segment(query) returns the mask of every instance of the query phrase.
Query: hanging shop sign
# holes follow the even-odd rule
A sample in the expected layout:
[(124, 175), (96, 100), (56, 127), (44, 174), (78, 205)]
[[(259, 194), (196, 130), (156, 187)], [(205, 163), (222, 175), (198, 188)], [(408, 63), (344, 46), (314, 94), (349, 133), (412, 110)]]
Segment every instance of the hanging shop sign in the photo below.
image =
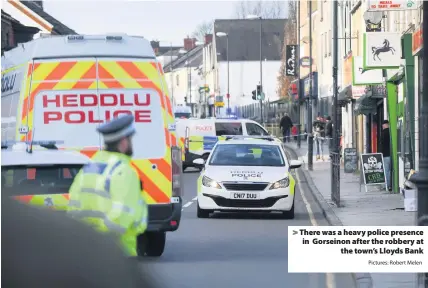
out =
[[(312, 98), (316, 98), (318, 95), (318, 87), (317, 85), (318, 83), (317, 74), (318, 76), (317, 72), (313, 72), (312, 75)], [(310, 93), (310, 78), (308, 75), (304, 80), (304, 96), (305, 98), (309, 97)]]
[(411, 0), (406, 0), (384, 1), (374, 1), (368, 0), (367, 2), (368, 11), (398, 11), (415, 10), (417, 9), (421, 6), (423, 1)]
[(412, 54), (413, 56), (419, 53), (423, 47), (423, 33), (422, 26), (419, 26), (412, 35)]
[(352, 88), (352, 97), (353, 99), (357, 99), (366, 94), (366, 86), (360, 86), (362, 85), (356, 86), (353, 85)]
[(365, 93), (368, 97), (375, 98), (385, 98), (386, 96), (386, 86), (383, 84), (379, 84), (375, 85), (370, 85), (366, 86)]
[(384, 82), (382, 71), (382, 70), (377, 69), (373, 70), (364, 70), (363, 67), (363, 57), (361, 56), (355, 56), (353, 57), (352, 58), (352, 84), (355, 85), (366, 85), (379, 84)]
[(300, 60), (300, 65), (303, 67), (310, 67), (312, 61), (311, 61), (309, 57), (302, 57)]
[(295, 76), (297, 75), (296, 66), (297, 59), (296, 56), (297, 45), (286, 45), (286, 76)]
[(396, 68), (400, 66), (401, 62), (401, 37), (400, 33), (390, 32), (368, 32), (364, 34), (364, 38), (363, 43), (365, 43), (364, 48), (364, 69), (385, 69)]
[(345, 58), (343, 64), (343, 86), (346, 87), (352, 85), (352, 53), (349, 53)]

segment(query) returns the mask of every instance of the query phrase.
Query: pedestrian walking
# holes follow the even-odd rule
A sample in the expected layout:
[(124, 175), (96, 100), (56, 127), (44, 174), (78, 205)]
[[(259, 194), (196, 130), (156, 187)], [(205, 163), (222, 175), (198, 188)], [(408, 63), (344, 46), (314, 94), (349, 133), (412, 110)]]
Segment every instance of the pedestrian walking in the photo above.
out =
[(91, 163), (84, 166), (75, 178), (70, 190), (69, 209), (68, 213), (74, 218), (80, 219), (92, 226), (98, 231), (104, 233), (113, 233), (117, 235), (127, 255), (132, 256), (137, 256), (137, 237), (145, 232), (147, 225), (147, 206), (142, 197), (142, 184), (131, 165), (131, 157), (133, 153), (131, 138), (136, 133), (133, 123), (135, 118), (131, 115), (126, 115), (98, 127), (98, 131), (104, 137), (105, 149), (96, 153), (93, 158)]
[(288, 139), (288, 142), (291, 142), (290, 135), (291, 129), (293, 125), (291, 118), (288, 115), (288, 113), (285, 113), (280, 122), (280, 127), (282, 131), (283, 136), (283, 140), (284, 144)]
[(390, 142), (390, 138), (389, 121), (384, 119), (382, 127), (381, 140), (381, 151), (383, 155), (384, 161), (384, 166), (388, 190), (392, 192), (391, 173), (391, 161)]

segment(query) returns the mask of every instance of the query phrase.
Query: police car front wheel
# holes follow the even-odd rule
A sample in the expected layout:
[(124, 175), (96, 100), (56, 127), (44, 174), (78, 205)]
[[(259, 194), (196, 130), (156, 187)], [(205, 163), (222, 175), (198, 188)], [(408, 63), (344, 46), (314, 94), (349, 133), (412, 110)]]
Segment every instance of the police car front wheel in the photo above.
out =
[(286, 211), (282, 212), (282, 215), (284, 219), (294, 219), (294, 201), (293, 204), (290, 210), (288, 211)]
[(200, 218), (209, 218), (210, 212), (209, 210), (201, 209), (198, 203), (197, 208), (197, 217)]

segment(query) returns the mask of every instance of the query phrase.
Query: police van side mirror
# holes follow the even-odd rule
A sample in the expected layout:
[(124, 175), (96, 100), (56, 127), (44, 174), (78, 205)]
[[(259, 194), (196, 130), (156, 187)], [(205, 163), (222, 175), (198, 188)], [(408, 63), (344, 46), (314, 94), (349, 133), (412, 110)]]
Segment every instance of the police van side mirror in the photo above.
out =
[(197, 165), (198, 166), (204, 166), (205, 164), (205, 160), (201, 158), (199, 158), (194, 160), (193, 159), (193, 164)]
[(301, 167), (302, 163), (301, 161), (297, 160), (291, 160), (290, 163), (290, 169), (296, 169)]

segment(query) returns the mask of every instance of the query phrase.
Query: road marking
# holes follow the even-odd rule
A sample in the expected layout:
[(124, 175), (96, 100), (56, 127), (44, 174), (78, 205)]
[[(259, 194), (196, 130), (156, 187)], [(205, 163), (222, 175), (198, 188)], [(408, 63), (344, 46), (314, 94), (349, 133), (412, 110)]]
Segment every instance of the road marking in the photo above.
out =
[[(306, 197), (305, 193), (300, 184), (301, 183), (299, 175), (296, 170), (295, 174), (299, 184), (299, 188), (302, 199), (305, 205), (309, 215), (310, 221), (313, 227), (314, 226), (319, 226), (317, 222), (309, 202)], [(326, 288), (334, 288), (336, 287), (334, 274), (330, 273), (326, 273)]]
[(196, 201), (197, 200), (197, 196), (193, 198), (192, 201)]
[(184, 207), (185, 208), (186, 208), (190, 206), (193, 202), (188, 202), (182, 206)]

